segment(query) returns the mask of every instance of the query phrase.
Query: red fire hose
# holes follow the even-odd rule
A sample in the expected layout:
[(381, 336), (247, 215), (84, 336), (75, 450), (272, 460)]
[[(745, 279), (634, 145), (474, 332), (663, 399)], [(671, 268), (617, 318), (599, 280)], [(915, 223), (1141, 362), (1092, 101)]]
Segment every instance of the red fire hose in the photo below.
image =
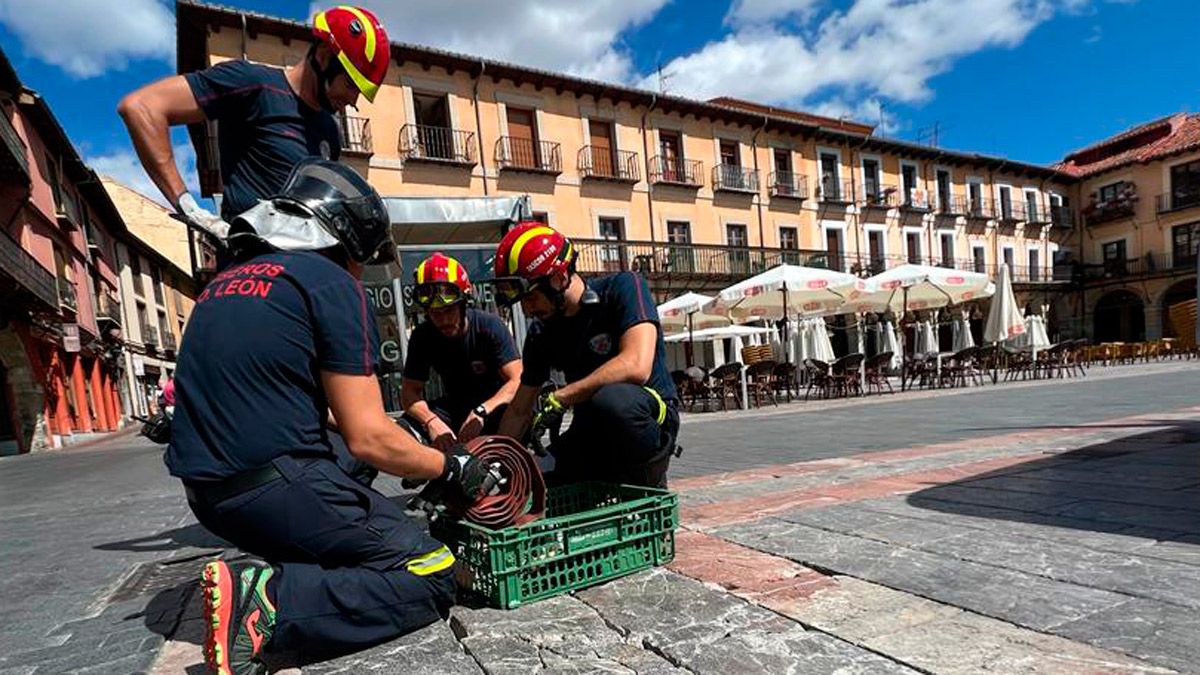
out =
[(483, 497), (473, 505), (468, 505), (459, 497), (447, 499), (446, 506), (448, 512), (452, 515), (492, 529), (499, 529), (515, 525), (521, 525), (544, 517), (546, 490), (541, 472), (532, 454), (516, 441), (506, 436), (480, 436), (465, 445), (468, 450), (486, 464), (499, 466), (499, 472), (506, 480), (504, 484), (497, 487), (495, 493)]

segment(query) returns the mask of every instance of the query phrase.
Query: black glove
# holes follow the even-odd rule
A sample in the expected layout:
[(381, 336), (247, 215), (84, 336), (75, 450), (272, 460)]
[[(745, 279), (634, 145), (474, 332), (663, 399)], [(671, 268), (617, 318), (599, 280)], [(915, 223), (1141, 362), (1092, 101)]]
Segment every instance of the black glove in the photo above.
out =
[(456, 487), (469, 500), (473, 501), (487, 494), (497, 484), (499, 477), (494, 470), (472, 454), (461, 444), (455, 444), (445, 456), (443, 472), (438, 481)]

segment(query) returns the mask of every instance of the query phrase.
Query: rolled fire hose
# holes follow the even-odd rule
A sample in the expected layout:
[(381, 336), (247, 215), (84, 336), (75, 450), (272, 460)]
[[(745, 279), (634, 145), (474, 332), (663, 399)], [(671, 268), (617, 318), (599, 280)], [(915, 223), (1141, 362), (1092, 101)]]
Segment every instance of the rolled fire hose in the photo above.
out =
[(499, 529), (515, 525), (523, 525), (543, 517), (545, 510), (546, 489), (544, 479), (533, 455), (518, 442), (508, 437), (492, 435), (478, 437), (467, 443), (465, 448), (487, 465), (498, 465), (500, 475), (507, 480), (472, 505), (468, 505), (460, 496), (446, 499), (446, 509), (449, 514), (492, 529)]

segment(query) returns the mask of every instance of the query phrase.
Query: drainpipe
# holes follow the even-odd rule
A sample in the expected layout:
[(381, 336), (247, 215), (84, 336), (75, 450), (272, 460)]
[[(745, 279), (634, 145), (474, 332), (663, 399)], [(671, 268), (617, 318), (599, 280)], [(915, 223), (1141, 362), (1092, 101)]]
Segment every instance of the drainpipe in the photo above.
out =
[[(752, 137), (752, 162), (756, 180), (759, 175), (759, 165), (757, 151), (757, 138), (766, 127), (769, 122), (768, 116), (764, 115), (763, 124), (760, 128), (756, 130)], [(760, 249), (765, 249), (763, 204), (760, 191), (761, 183), (756, 186), (757, 211), (760, 239)]]
[(484, 143), (482, 133), (480, 105), (479, 102), (479, 86), (486, 70), (486, 61), (480, 60), (480, 68), (473, 85), (472, 96), (476, 127), (477, 142), (480, 155), (480, 162), (482, 177), (483, 193), (485, 197), (489, 195)]
[[(856, 151), (859, 158), (858, 164), (861, 165), (861, 151), (870, 139), (869, 135), (864, 137), (862, 142), (856, 148), (852, 148), (847, 137), (846, 145), (848, 153), (850, 180), (850, 195), (853, 206), (853, 226), (857, 261), (861, 269), (863, 259), (861, 241), (862, 220), (861, 215), (861, 206), (857, 206), (857, 188), (855, 166), (856, 168)], [(885, 228), (884, 235), (886, 243), (887, 235), (885, 218)], [(879, 171), (882, 172), (882, 164)]]
[(244, 61), (248, 58), (247, 45), (248, 36), (247, 19), (246, 15), (243, 13), (239, 13), (239, 17), (241, 25), (241, 57)]
[(652, 243), (656, 242), (654, 231), (653, 189), (650, 178), (651, 171), (650, 158), (648, 148), (648, 141), (646, 125), (649, 113), (656, 107), (658, 97), (657, 93), (652, 93), (651, 103), (641, 116), (640, 131), (642, 137), (645, 172), (645, 179), (647, 183), (647, 197), (649, 224), (650, 238)]

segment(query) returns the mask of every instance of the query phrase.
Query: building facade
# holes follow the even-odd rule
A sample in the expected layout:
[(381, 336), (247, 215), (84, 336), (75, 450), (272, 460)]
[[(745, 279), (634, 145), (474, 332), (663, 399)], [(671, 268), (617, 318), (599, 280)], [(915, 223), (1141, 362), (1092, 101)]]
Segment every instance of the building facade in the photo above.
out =
[(61, 446), (119, 428), (124, 413), (115, 385), (120, 378), (121, 320), (113, 240), (124, 228), (94, 173), (85, 166), (48, 106), (37, 93), (23, 86), (4, 55), (0, 53), (0, 218), (4, 231), (0, 238), (0, 454), (11, 454)]
[(125, 345), (123, 352), (124, 366), (121, 396), (131, 415), (145, 416), (158, 410), (156, 393), (174, 374), (176, 356), (182, 342), (184, 330), (194, 304), (196, 285), (187, 270), (191, 260), (184, 226), (170, 217), (170, 212), (153, 200), (122, 184), (105, 178), (103, 183), (126, 224), (128, 235), (116, 247), (122, 299)]

